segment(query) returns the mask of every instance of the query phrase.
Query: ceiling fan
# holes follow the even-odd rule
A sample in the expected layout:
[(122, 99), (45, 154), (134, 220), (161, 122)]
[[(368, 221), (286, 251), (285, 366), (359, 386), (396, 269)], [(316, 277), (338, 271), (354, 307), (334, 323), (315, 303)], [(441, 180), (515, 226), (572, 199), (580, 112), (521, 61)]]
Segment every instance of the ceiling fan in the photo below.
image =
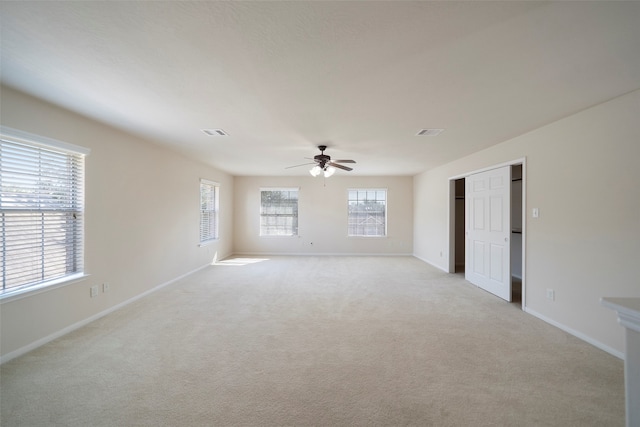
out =
[(309, 160), (313, 160), (313, 163), (308, 163), (287, 167), (286, 169), (307, 165), (312, 164), (316, 165), (308, 172), (314, 177), (323, 172), (325, 177), (329, 177), (335, 173), (336, 168), (348, 171), (354, 170), (352, 168), (339, 164), (342, 163), (357, 163), (353, 160), (334, 160), (332, 161), (330, 156), (323, 153), (327, 149), (327, 145), (319, 145), (318, 148), (321, 152), (321, 154), (315, 155), (313, 159), (309, 158)]

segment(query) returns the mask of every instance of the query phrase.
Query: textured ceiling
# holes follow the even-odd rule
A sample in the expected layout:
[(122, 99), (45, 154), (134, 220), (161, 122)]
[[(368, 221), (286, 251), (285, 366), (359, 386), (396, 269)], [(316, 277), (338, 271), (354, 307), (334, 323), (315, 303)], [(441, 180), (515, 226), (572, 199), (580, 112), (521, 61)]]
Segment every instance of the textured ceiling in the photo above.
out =
[[(307, 174), (307, 167), (284, 169), (318, 153), (315, 146), (325, 144), (331, 157), (356, 159), (352, 175), (412, 175), (498, 143), (640, 87), (640, 2), (223, 2), (2, 2), (1, 6), (1, 77), (4, 84), (180, 151), (235, 175), (278, 175)], [(416, 137), (417, 131), (427, 127), (447, 129), (439, 137)], [(209, 137), (200, 129), (223, 128), (229, 137)]]

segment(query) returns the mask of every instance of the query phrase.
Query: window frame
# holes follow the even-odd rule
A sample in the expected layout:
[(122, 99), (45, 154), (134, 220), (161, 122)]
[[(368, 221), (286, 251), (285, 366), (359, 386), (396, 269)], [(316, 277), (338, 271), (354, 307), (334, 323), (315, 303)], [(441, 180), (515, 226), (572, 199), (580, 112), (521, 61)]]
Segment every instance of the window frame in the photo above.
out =
[[(10, 154), (13, 149), (22, 150), (50, 158), (46, 164), (51, 161), (52, 156), (65, 156), (65, 162), (76, 164), (71, 174), (73, 178), (62, 175), (55, 175), (54, 183), (62, 184), (74, 183), (69, 187), (65, 188), (64, 197), (74, 198), (73, 202), (66, 202), (64, 208), (48, 206), (36, 209), (29, 206), (22, 208), (9, 201), (8, 206), (3, 206), (0, 199), (0, 212), (3, 216), (9, 213), (22, 212), (41, 213), (42, 219), (37, 227), (42, 227), (43, 232), (47, 231), (46, 227), (51, 227), (49, 222), (44, 222), (46, 213), (65, 214), (73, 216), (71, 245), (73, 251), (67, 252), (64, 258), (66, 266), (69, 262), (77, 267), (60, 275), (46, 275), (40, 272), (42, 280), (33, 280), (17, 285), (5, 287), (7, 278), (3, 277), (0, 286), (0, 300), (3, 302), (53, 289), (70, 284), (86, 277), (84, 257), (85, 242), (84, 214), (85, 210), (86, 158), (90, 153), (90, 149), (65, 142), (15, 129), (5, 126), (0, 126), (0, 139)], [(43, 269), (47, 259), (44, 253), (32, 258), (43, 265), (37, 269)], [(0, 258), (6, 257), (6, 247), (1, 247)], [(3, 236), (0, 246), (7, 244), (6, 235)], [(34, 162), (32, 167), (41, 168), (43, 164)], [(42, 178), (43, 174), (38, 173), (38, 183)], [(55, 228), (55, 235), (59, 236), (60, 230)], [(15, 161), (8, 160), (8, 165), (15, 164)], [(38, 191), (31, 194), (46, 194)], [(6, 273), (6, 266), (3, 266), (3, 274)], [(0, 226), (3, 232), (7, 229)], [(50, 206), (55, 202), (49, 202)], [(72, 208), (67, 207), (71, 203)], [(63, 233), (69, 233), (68, 229)]]
[[(262, 187), (259, 191), (260, 198), (259, 205), (259, 237), (264, 238), (280, 238), (297, 237), (299, 234), (299, 211), (300, 189), (299, 187)], [(295, 217), (294, 224), (295, 229), (291, 230), (291, 234), (265, 234), (263, 227), (263, 218), (267, 216), (267, 215), (263, 213), (262, 194), (267, 191), (272, 192), (278, 191), (283, 192), (285, 191), (290, 192), (297, 192), (295, 215), (291, 215), (294, 219)]]
[[(219, 234), (220, 230), (219, 223), (220, 188), (220, 183), (202, 178), (200, 180), (200, 206), (199, 210), (200, 214), (199, 227), (199, 246), (205, 246), (220, 239)], [(207, 238), (203, 239), (203, 228), (205, 211), (210, 214), (213, 213), (215, 226), (212, 234), (211, 231)], [(210, 209), (203, 209), (203, 188), (213, 189), (214, 198), (213, 203), (213, 207)]]
[[(386, 238), (388, 235), (388, 188), (371, 188), (368, 187), (364, 188), (347, 188), (347, 238)], [(352, 201), (350, 194), (354, 191), (359, 192), (365, 191), (366, 192), (376, 192), (384, 191), (384, 229), (383, 234), (351, 234), (351, 220), (350, 205)], [(378, 201), (377, 194), (374, 201)], [(356, 203), (359, 199), (355, 199)]]

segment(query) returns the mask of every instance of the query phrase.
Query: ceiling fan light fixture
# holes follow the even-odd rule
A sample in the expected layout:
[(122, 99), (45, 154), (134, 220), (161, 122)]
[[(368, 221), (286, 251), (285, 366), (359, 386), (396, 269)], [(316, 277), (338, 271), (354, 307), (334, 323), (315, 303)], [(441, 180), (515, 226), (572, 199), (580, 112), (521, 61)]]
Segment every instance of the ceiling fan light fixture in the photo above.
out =
[(309, 173), (314, 177), (318, 176), (322, 171), (322, 167), (321, 169), (320, 166), (317, 165), (315, 166), (309, 170)]
[(337, 169), (332, 166), (327, 166), (324, 170), (324, 177), (328, 178), (334, 174), (336, 170)]

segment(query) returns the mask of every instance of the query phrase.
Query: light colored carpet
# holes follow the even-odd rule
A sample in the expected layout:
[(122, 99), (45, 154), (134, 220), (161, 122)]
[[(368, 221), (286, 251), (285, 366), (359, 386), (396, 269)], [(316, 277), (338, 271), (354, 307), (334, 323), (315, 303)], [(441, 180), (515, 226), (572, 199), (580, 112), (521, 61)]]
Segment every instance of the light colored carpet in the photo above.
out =
[(275, 257), (256, 263), (233, 262), (209, 267), (68, 335), (1, 366), (1, 424), (5, 426), (461, 426), (624, 426), (624, 386), (622, 361), (539, 320), (464, 281), (461, 275), (449, 275), (411, 257)]

